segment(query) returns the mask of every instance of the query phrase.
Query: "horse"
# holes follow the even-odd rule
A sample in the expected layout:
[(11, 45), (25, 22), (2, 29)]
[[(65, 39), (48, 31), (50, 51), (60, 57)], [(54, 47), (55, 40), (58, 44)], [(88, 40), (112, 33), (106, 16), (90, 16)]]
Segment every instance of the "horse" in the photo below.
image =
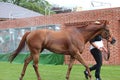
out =
[(94, 37), (99, 34), (105, 39), (112, 44), (116, 43), (114, 38), (110, 33), (108, 26), (107, 28), (108, 21), (104, 20), (99, 20), (101, 21), (95, 21), (87, 22), (90, 24), (80, 24), (77, 26), (72, 25), (72, 26), (68, 24), (62, 24), (65, 26), (59, 31), (55, 31), (46, 29), (30, 31), (25, 33), (22, 38), (19, 45), (15, 51), (10, 55), (9, 60), (11, 63), (15, 58), (21, 51), (25, 46), (25, 44), (27, 44), (30, 51), (30, 55), (25, 59), (23, 68), (19, 80), (23, 80), (23, 78), (25, 74), (26, 69), (29, 63), (33, 60), (33, 67), (36, 73), (37, 79), (37, 80), (41, 80), (41, 78), (40, 74), (38, 70), (39, 54), (45, 49), (49, 50), (55, 53), (66, 55), (70, 55), (70, 64), (69, 62), (66, 76), (66, 80), (69, 80), (70, 71), (71, 71), (73, 64), (74, 61), (77, 60), (85, 67), (88, 72), (89, 79), (92, 80), (92, 77), (89, 68), (88, 64), (85, 62), (81, 55), (82, 54), (85, 47), (85, 44), (89, 41)]

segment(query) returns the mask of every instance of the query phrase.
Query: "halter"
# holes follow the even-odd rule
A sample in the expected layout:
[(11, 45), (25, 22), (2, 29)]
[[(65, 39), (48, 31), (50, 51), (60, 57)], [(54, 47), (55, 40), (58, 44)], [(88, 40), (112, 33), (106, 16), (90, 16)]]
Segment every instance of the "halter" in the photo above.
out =
[(105, 36), (106, 35), (105, 39), (108, 40), (109, 40), (110, 36), (109, 38), (110, 34), (109, 36), (109, 30), (105, 29), (104, 28), (105, 32)]

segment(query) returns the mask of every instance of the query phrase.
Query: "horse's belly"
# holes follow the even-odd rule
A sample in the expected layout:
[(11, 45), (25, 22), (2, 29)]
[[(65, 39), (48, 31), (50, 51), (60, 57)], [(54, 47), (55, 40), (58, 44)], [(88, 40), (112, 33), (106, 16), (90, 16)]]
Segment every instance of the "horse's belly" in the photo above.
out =
[(54, 45), (50, 45), (52, 46), (45, 48), (55, 53), (61, 54), (68, 55), (69, 51), (66, 47)]

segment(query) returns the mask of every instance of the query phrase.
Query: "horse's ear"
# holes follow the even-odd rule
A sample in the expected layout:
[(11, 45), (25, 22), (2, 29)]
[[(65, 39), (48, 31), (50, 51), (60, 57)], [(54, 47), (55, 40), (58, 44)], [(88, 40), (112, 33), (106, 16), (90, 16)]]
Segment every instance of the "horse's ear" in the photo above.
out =
[(109, 24), (109, 21), (105, 20), (104, 19), (103, 23), (105, 26)]
[(109, 21), (106, 20), (105, 23), (107, 26), (109, 23)]

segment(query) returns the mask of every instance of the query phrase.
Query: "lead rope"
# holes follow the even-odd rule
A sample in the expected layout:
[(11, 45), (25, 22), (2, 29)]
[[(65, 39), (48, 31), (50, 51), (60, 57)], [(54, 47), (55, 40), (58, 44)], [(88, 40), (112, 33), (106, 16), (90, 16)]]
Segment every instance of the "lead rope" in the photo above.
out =
[(103, 56), (104, 54), (104, 58), (107, 62), (109, 60), (110, 56), (110, 49), (108, 41), (107, 42), (107, 47), (108, 53), (104, 53)]

